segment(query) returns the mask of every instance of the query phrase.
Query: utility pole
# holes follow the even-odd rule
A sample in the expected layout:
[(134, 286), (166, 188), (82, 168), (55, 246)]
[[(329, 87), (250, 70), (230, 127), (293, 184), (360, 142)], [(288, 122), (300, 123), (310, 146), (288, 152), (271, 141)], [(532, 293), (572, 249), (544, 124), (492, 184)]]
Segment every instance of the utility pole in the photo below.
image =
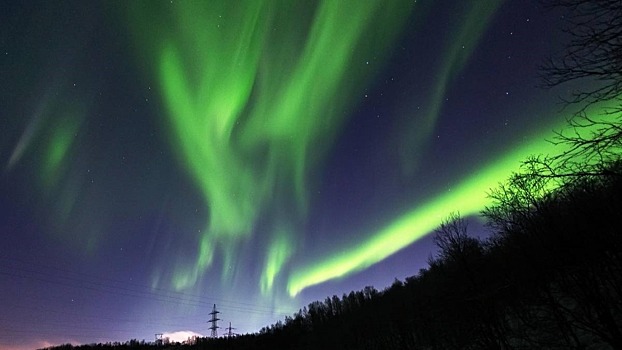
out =
[(163, 344), (163, 334), (161, 333), (156, 333), (155, 336), (155, 345), (160, 346), (164, 345)]
[(231, 322), (229, 322), (229, 327), (225, 328), (227, 331), (226, 336), (230, 338), (231, 337), (235, 336), (236, 334), (231, 331), (237, 328), (232, 328), (231, 326)]
[(220, 313), (216, 308), (216, 306), (214, 303), (213, 309), (211, 313), (208, 313), (211, 315), (211, 319), (207, 322), (212, 324), (210, 328), (211, 332), (211, 336), (212, 338), (216, 338), (218, 337), (217, 333), (217, 329), (220, 328), (217, 324), (217, 321), (221, 319), (217, 318), (217, 314)]

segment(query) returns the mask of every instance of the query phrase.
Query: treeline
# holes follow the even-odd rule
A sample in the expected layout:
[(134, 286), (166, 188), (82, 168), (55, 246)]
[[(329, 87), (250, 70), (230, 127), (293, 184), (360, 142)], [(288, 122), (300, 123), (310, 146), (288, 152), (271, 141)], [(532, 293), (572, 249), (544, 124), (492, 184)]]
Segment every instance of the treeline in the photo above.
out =
[[(171, 344), (170, 348), (199, 349), (527, 349), (622, 349), (622, 163), (611, 163), (599, 174), (549, 179), (560, 183), (554, 192), (542, 192), (544, 178), (530, 174), (517, 175), (492, 195), (497, 201), (484, 212), (492, 231), (488, 239), (482, 240), (468, 236), (465, 221), (456, 215), (451, 216), (436, 232), (435, 241), (439, 248), (437, 255), (429, 260), (429, 267), (402, 282), (397, 280), (387, 289), (379, 291), (371, 287), (339, 297), (335, 296), (311, 303), (294, 315), (263, 329), (258, 333), (231, 338), (199, 339), (192, 345)], [(158, 348), (150, 344), (127, 343), (72, 347), (76, 349), (116, 348), (121, 349)], [(72, 346), (56, 347), (69, 350)]]

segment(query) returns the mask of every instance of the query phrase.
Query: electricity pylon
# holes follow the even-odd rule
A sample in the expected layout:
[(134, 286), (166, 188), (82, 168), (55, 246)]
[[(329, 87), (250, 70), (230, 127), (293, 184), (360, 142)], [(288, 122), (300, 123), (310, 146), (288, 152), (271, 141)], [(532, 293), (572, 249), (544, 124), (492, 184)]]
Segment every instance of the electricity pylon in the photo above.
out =
[(236, 334), (231, 331), (237, 328), (232, 328), (231, 326), (231, 322), (229, 322), (229, 327), (225, 328), (227, 331), (226, 336), (228, 337), (232, 337), (236, 335)]
[(212, 338), (216, 338), (218, 337), (217, 333), (217, 329), (220, 328), (217, 324), (217, 321), (221, 319), (217, 318), (217, 314), (220, 313), (216, 308), (216, 306), (214, 303), (213, 309), (211, 313), (208, 313), (211, 315), (211, 319), (207, 322), (212, 324), (210, 328), (211, 332), (211, 336)]

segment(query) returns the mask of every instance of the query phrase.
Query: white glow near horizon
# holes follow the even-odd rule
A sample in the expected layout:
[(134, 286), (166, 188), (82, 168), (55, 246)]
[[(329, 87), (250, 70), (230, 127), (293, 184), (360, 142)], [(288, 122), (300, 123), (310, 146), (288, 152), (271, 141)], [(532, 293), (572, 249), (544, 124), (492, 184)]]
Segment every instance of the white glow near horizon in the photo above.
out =
[(191, 331), (174, 331), (176, 332), (164, 333), (163, 334), (163, 338), (169, 338), (170, 343), (171, 342), (184, 342), (188, 340), (190, 338), (194, 336), (200, 337), (204, 337), (204, 335)]

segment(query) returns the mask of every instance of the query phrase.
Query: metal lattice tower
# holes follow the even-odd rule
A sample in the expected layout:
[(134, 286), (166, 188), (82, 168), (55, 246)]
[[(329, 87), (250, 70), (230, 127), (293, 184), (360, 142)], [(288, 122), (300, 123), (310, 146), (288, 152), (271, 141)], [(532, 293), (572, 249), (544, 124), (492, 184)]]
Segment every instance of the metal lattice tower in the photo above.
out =
[(229, 327), (225, 328), (227, 331), (226, 336), (228, 337), (232, 337), (236, 335), (236, 334), (231, 331), (237, 328), (232, 328), (231, 326), (231, 322), (229, 322)]
[(212, 312), (210, 312), (211, 318), (207, 323), (211, 323), (211, 327), (209, 328), (211, 331), (211, 337), (213, 338), (218, 338), (217, 329), (220, 328), (217, 324), (217, 322), (221, 319), (217, 318), (217, 314), (220, 313), (216, 308), (216, 304), (214, 304)]

